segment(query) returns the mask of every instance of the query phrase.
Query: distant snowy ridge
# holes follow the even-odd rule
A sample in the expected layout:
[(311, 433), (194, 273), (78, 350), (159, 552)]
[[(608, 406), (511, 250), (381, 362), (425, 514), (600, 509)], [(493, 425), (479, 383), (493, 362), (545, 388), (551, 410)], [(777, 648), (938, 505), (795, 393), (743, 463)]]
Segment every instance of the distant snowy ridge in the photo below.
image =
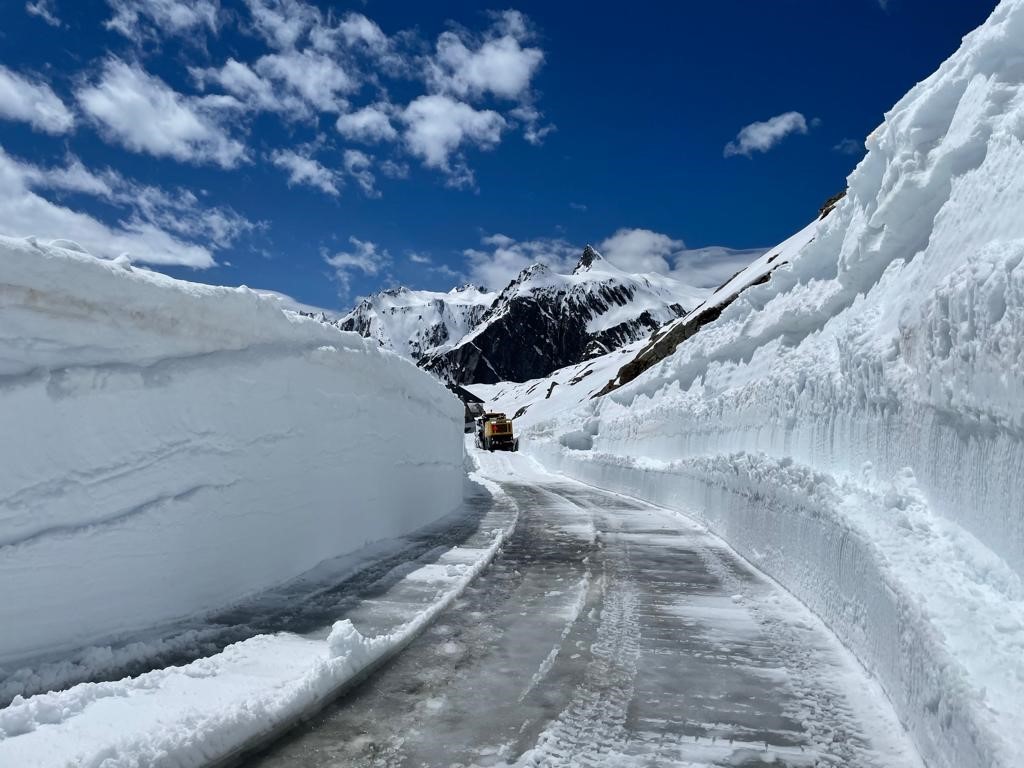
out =
[(0, 426), (7, 438), (0, 453), (0, 668), (75, 648), (218, 607), (302, 573), (323, 560), (359, 549), (368, 542), (402, 535), (452, 511), (461, 501), (463, 469), (462, 406), (436, 380), (358, 336), (281, 309), (279, 302), (251, 291), (191, 284), (117, 262), (97, 260), (70, 243), (0, 238)]
[(546, 375), (561, 367), (595, 357), (644, 337), (700, 302), (706, 292), (660, 274), (634, 275), (618, 270), (588, 245), (572, 274), (562, 275), (543, 264), (535, 264), (525, 269), (501, 291), (478, 325), (456, 344), (422, 358), (419, 365), (448, 381), (460, 384), (526, 380)]
[(474, 328), (487, 312), (497, 295), (472, 285), (463, 285), (445, 293), (410, 289), (402, 287), (386, 290), (360, 300), (355, 308), (337, 321), (338, 328), (375, 340), (380, 346), (415, 361), (434, 352), (439, 348), (456, 343)]
[[(519, 420), (523, 447), (549, 466), (595, 484), (654, 500), (701, 517), (750, 560), (782, 582), (818, 613), (879, 679), (931, 766), (938, 768), (1010, 768), (1020, 765), (1024, 750), (1019, 714), (1024, 708), (1024, 238), (1024, 68), (1024, 0), (1005, 0), (936, 73), (907, 93), (867, 141), (868, 154), (849, 178), (848, 196), (786, 249), (789, 263), (739, 293), (718, 316), (649, 367), (601, 398), (589, 399), (596, 379), (616, 376), (626, 354), (614, 353), (589, 363), (592, 375), (572, 386), (585, 364), (532, 383), (531, 403)], [(496, 385), (489, 405), (511, 410), (528, 385)]]

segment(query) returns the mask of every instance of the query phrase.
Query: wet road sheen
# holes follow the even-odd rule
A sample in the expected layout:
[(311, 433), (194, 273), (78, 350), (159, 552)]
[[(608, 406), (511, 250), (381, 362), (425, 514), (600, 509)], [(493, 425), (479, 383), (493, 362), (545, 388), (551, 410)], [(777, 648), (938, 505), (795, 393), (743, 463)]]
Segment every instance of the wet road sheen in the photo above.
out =
[(871, 683), (804, 608), (697, 525), (663, 510), (559, 478), (520, 480), (513, 475), (500, 483), (520, 509), (517, 530), (501, 555), (453, 607), (403, 653), (353, 693), (246, 765), (274, 768), (317, 766), (749, 766), (918, 766), (904, 736)]

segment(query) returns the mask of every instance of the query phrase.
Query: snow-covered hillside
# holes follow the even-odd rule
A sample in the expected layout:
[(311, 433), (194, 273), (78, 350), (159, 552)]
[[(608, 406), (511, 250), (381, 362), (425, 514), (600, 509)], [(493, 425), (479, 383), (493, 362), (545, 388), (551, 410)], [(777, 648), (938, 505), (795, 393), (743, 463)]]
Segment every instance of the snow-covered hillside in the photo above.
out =
[(462, 406), (438, 382), (406, 361), (361, 338), (279, 308), (279, 303), (248, 290), (195, 285), (89, 256), (71, 243), (0, 239), (0, 512), (0, 666), (6, 667), (221, 606), (306, 571), (324, 559), (351, 552), (369, 542), (404, 534), (453, 510), (461, 501), (463, 473)]
[(403, 287), (387, 290), (362, 299), (355, 308), (337, 322), (338, 327), (374, 340), (382, 347), (414, 360), (458, 342), (480, 322), (498, 294), (468, 284), (453, 289), (445, 293), (415, 290)]
[(545, 265), (537, 263), (523, 270), (498, 296), (477, 327), (456, 344), (423, 358), (420, 365), (447, 380), (462, 384), (520, 381), (546, 375), (555, 369), (600, 355), (641, 338), (700, 303), (706, 292), (659, 274), (631, 275), (615, 267), (588, 245), (571, 275), (558, 274)]
[[(583, 371), (563, 372), (550, 398), (535, 398), (551, 382), (533, 382), (533, 404), (519, 420), (523, 449), (555, 468), (592, 483), (654, 500), (702, 518), (756, 565), (774, 576), (821, 616), (881, 681), (931, 766), (947, 768), (1017, 767), (1024, 752), (1024, 654), (1024, 183), (1024, 0), (1003, 0), (987, 23), (966, 38), (960, 50), (895, 106), (867, 141), (869, 153), (850, 177), (848, 194), (829, 216), (785, 244), (787, 263), (743, 290), (718, 316), (602, 397), (582, 396), (623, 366), (615, 353), (594, 363), (596, 372), (571, 388), (568, 383)], [(480, 389), (512, 413), (529, 387)]]

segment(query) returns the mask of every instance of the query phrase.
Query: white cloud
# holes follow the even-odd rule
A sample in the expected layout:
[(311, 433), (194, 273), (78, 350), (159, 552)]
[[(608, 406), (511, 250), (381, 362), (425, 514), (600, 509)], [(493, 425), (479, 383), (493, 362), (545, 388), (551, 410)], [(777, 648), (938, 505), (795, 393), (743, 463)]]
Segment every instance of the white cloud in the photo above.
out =
[(752, 123), (742, 128), (738, 134), (735, 140), (726, 145), (723, 153), (725, 157), (740, 155), (750, 157), (753, 152), (767, 152), (787, 136), (793, 133), (806, 134), (808, 130), (807, 120), (800, 112), (791, 111), (773, 117), (765, 121)]
[(215, 163), (225, 168), (235, 167), (246, 159), (245, 146), (230, 137), (219, 121), (220, 115), (210, 107), (217, 103), (180, 95), (158, 78), (147, 73), (137, 65), (130, 65), (117, 58), (107, 60), (99, 82), (81, 88), (77, 93), (79, 104), (110, 140), (118, 142), (131, 151), (196, 163)]
[(353, 149), (349, 149), (344, 152), (343, 161), (346, 172), (354, 178), (368, 197), (379, 197), (380, 193), (375, 186), (376, 179), (370, 169), (372, 165), (372, 158), (363, 152)]
[(336, 112), (348, 106), (344, 95), (358, 88), (358, 80), (345, 68), (330, 57), (312, 50), (300, 51), (289, 50), (263, 56), (252, 65), (230, 58), (221, 68), (191, 68), (190, 72), (200, 86), (215, 82), (240, 101), (245, 109), (280, 113), (288, 119), (309, 119), (316, 112)]
[(685, 246), (684, 241), (671, 238), (664, 234), (641, 228), (627, 229), (623, 228), (617, 231), (599, 245), (599, 250), (606, 259), (618, 268), (631, 273), (659, 273), (666, 274), (671, 271), (670, 257)]
[(142, 0), (106, 0), (115, 14), (104, 25), (139, 43), (150, 33), (157, 35), (184, 35), (206, 28), (215, 33), (218, 28), (219, 0)]
[(267, 42), (278, 49), (285, 50), (294, 48), (301, 38), (313, 27), (321, 22), (321, 16), (319, 10), (300, 0), (246, 0), (257, 31), (262, 35)]
[(516, 100), (522, 98), (528, 91), (533, 77), (543, 62), (544, 54), (538, 47), (522, 47), (527, 34), (525, 18), (517, 11), (508, 11), (501, 15), (498, 21), (478, 45), (471, 41), (468, 45), (458, 33), (444, 32), (438, 38), (435, 55), (430, 65), (428, 80), (437, 91), (473, 98), (489, 93), (502, 98)]
[[(687, 250), (683, 241), (648, 229), (623, 227), (599, 244), (598, 249), (610, 263), (626, 272), (635, 274), (656, 273), (666, 275), (686, 284), (698, 287), (716, 287), (764, 253), (763, 249), (738, 250), (719, 247), (711, 247)], [(554, 272), (569, 273), (576, 267), (583, 247), (564, 240), (541, 238), (520, 242), (504, 234), (496, 233), (480, 239), (485, 248), (464, 250), (469, 279), (474, 283), (487, 286), (494, 290), (501, 290), (526, 267), (536, 263), (547, 264)]]
[(541, 239), (519, 242), (503, 234), (495, 234), (482, 238), (482, 243), (490, 249), (468, 249), (464, 252), (469, 280), (474, 284), (486, 286), (492, 290), (501, 290), (525, 268), (535, 263), (543, 263), (557, 272), (570, 272), (578, 262), (582, 249), (561, 239)]
[(202, 201), (188, 189), (167, 190), (133, 182), (110, 168), (97, 174), (85, 167), (78, 158), (69, 155), (64, 166), (44, 168), (23, 163), (19, 165), (26, 186), (36, 191), (43, 189), (89, 195), (129, 211), (131, 220), (155, 226), (190, 238), (208, 241), (217, 247), (227, 247), (233, 244), (239, 237), (260, 227), (229, 208), (212, 206)]
[(25, 9), (28, 14), (36, 16), (40, 18), (46, 23), (52, 26), (57, 27), (61, 26), (61, 21), (57, 16), (53, 0), (37, 0), (33, 1), (26, 2)]
[(293, 150), (277, 150), (271, 153), (270, 158), (274, 165), (289, 172), (288, 186), (307, 185), (318, 189), (330, 195), (335, 196), (339, 195), (341, 181), (337, 172), (326, 167), (307, 153), (300, 153)]
[(469, 105), (446, 96), (436, 94), (419, 97), (407, 106), (401, 116), (406, 128), (403, 137), (407, 148), (412, 154), (421, 158), (426, 166), (447, 172), (451, 185), (460, 186), (472, 184), (472, 174), (461, 159), (452, 157), (464, 143), (470, 143), (484, 149), (491, 148), (500, 142), (501, 134), (507, 124), (500, 114), (491, 110), (477, 110)]
[(857, 154), (861, 154), (866, 151), (864, 141), (859, 141), (849, 138), (845, 138), (834, 146), (833, 150), (841, 153), (850, 155)]
[(389, 40), (377, 24), (360, 13), (349, 13), (339, 25), (339, 30), (349, 45), (363, 44), (373, 51), (378, 52), (383, 52), (389, 47)]
[(256, 62), (255, 69), (262, 75), (285, 85), (309, 104), (321, 111), (329, 112), (342, 110), (346, 105), (346, 100), (341, 96), (358, 88), (358, 81), (334, 59), (321, 53), (307, 50), (300, 52), (292, 51), (264, 56)]
[(249, 65), (231, 58), (219, 69), (207, 69), (191, 68), (190, 72), (200, 85), (204, 87), (208, 79), (216, 82), (228, 92), (239, 99), (248, 109), (285, 112), (293, 115), (300, 112), (303, 117), (308, 113), (306, 105), (299, 99), (289, 94), (283, 94), (276, 90), (271, 81), (259, 76)]
[(517, 99), (528, 89), (532, 78), (543, 59), (543, 52), (536, 48), (522, 48), (517, 40), (508, 36), (485, 42), (476, 51), (469, 49), (455, 33), (447, 32), (441, 35), (438, 42), (434, 69), (431, 76), (433, 84), (442, 92), (450, 92), (463, 97), (478, 97), (488, 92), (505, 99)]
[(390, 106), (382, 103), (364, 107), (357, 111), (342, 115), (337, 120), (336, 127), (341, 134), (351, 140), (371, 143), (376, 142), (394, 140), (397, 136), (397, 132), (392, 125), (388, 114)]
[(429, 256), (413, 252), (408, 254), (408, 258), (410, 262), (423, 265), (430, 264), (433, 262)]
[[(216, 223), (204, 219), (205, 210), (177, 194), (166, 198), (175, 201), (178, 210), (156, 207), (158, 190), (132, 185), (112, 172), (96, 175), (72, 158), (66, 168), (46, 169), (16, 160), (0, 148), (0, 231), (11, 236), (38, 236), (42, 238), (64, 238), (77, 241), (96, 256), (112, 258), (126, 252), (136, 261), (160, 265), (181, 265), (198, 268), (212, 267), (215, 262), (209, 246), (191, 242), (179, 235), (196, 236), (198, 227), (211, 231), (217, 227), (242, 228), (255, 226), (240, 217), (231, 222), (233, 212), (217, 209)], [(112, 203), (133, 207), (133, 214), (113, 227), (94, 217), (53, 202), (38, 193), (45, 188), (93, 195)], [(160, 224), (174, 218), (175, 233)]]
[(675, 255), (675, 266), (671, 276), (689, 285), (701, 288), (716, 288), (732, 277), (735, 273), (744, 268), (765, 253), (765, 249), (737, 249), (715, 246), (686, 250)]
[(648, 229), (619, 229), (599, 245), (602, 255), (618, 268), (631, 273), (656, 273), (665, 274), (685, 284), (701, 288), (716, 287), (764, 253), (764, 249), (752, 249), (740, 250), (714, 246), (687, 250), (683, 241)]
[(25, 77), (0, 64), (0, 118), (27, 122), (37, 129), (52, 134), (62, 134), (71, 131), (74, 125), (74, 116), (48, 84)]
[(354, 273), (360, 272), (365, 275), (375, 276), (391, 265), (391, 257), (386, 249), (381, 249), (373, 242), (360, 240), (354, 237), (350, 237), (349, 242), (352, 247), (349, 251), (339, 251), (333, 254), (324, 254), (324, 258), (327, 264), (335, 269), (335, 276), (339, 285), (339, 293), (342, 297), (346, 297), (350, 291), (351, 280)]
[(410, 169), (407, 164), (388, 159), (379, 163), (379, 170), (386, 176), (395, 179), (404, 179), (408, 177)]
[(542, 144), (545, 137), (557, 129), (553, 124), (539, 125), (543, 115), (533, 106), (524, 104), (511, 110), (509, 114), (522, 125), (523, 135), (527, 142), (536, 146)]

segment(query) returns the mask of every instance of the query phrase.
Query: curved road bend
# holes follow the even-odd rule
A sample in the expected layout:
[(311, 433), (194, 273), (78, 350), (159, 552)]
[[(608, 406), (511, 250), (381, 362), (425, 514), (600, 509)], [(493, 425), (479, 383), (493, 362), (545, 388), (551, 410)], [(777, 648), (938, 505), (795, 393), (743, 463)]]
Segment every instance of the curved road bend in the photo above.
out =
[(880, 691), (809, 611), (699, 526), (667, 511), (538, 471), (526, 457), (498, 454), (482, 457), (486, 470), (519, 505), (520, 520), (512, 540), (494, 563), (424, 635), (362, 686), (246, 765), (274, 768), (322, 766), (747, 766), (920, 767), (912, 747)]

